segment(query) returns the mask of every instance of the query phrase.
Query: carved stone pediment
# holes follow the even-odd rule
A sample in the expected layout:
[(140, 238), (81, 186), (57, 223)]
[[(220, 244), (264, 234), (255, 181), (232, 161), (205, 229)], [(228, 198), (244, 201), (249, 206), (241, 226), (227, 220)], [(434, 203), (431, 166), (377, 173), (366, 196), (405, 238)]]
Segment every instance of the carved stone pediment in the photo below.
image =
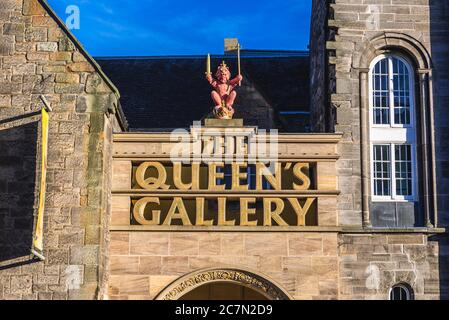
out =
[(218, 282), (229, 282), (244, 286), (254, 290), (260, 293), (271, 300), (289, 300), (293, 299), (288, 293), (288, 292), (263, 276), (258, 275), (250, 271), (230, 268), (216, 268), (212, 269), (200, 270), (184, 276), (177, 280), (164, 289), (155, 299), (158, 300), (176, 300), (191, 291), (203, 285)]

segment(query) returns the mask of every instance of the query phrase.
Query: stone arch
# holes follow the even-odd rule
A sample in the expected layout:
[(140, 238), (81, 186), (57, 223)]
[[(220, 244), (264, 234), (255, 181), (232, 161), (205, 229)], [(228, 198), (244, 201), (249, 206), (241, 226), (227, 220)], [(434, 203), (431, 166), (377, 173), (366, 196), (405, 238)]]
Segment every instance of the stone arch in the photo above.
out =
[(354, 68), (369, 68), (371, 62), (379, 55), (391, 50), (402, 51), (408, 55), (412, 59), (417, 69), (432, 69), (432, 63), (430, 55), (426, 48), (416, 39), (408, 35), (402, 33), (384, 32), (367, 41), (363, 47), (354, 54)]
[(395, 287), (401, 287), (406, 290), (408, 299), (406, 300), (415, 300), (415, 291), (412, 285), (406, 282), (404, 282), (400, 281), (402, 282), (393, 283), (388, 289), (388, 297), (390, 301), (392, 292)]
[(171, 283), (156, 296), (155, 300), (176, 300), (191, 291), (205, 284), (208, 284), (220, 282), (228, 282), (244, 286), (254, 290), (271, 300), (293, 300), (293, 297), (284, 289), (274, 281), (265, 276), (255, 272), (238, 268), (210, 268), (198, 270), (183, 276)]

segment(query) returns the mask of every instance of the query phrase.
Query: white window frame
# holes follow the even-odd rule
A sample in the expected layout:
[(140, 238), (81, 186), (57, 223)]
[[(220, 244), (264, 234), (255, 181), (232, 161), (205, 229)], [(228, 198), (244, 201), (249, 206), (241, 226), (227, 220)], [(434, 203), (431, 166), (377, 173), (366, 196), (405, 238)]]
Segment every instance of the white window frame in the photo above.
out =
[[(416, 202), (418, 197), (417, 168), (416, 131), (415, 92), (414, 88), (415, 82), (412, 64), (405, 58), (396, 54), (383, 54), (375, 58), (370, 65), (369, 78), (369, 113), (370, 135), (370, 149), (371, 193), (372, 201), (377, 202)], [(404, 63), (409, 73), (410, 115), (410, 124), (407, 125), (394, 123), (394, 94), (393, 67), (392, 58), (396, 58)], [(373, 72), (376, 64), (383, 59), (388, 59), (389, 77), (389, 106), (390, 124), (374, 124), (373, 114), (374, 108)], [(391, 196), (379, 196), (374, 194), (374, 157), (373, 153), (374, 149), (374, 145), (390, 145), (390, 172)], [(412, 194), (409, 196), (396, 195), (396, 175), (395, 152), (395, 145), (411, 145), (412, 185)]]
[[(415, 116), (415, 100), (413, 99), (415, 96), (414, 80), (413, 77), (414, 73), (410, 63), (407, 59), (395, 54), (384, 54), (377, 57), (372, 61), (370, 68), (369, 76), (370, 98), (370, 123), (372, 127), (377, 128), (403, 128), (414, 129), (416, 121)], [(374, 105), (373, 96), (373, 72), (375, 65), (383, 59), (389, 59), (388, 67), (388, 71), (390, 76), (389, 81), (389, 104), (390, 108), (389, 112), (390, 124), (374, 124), (373, 117), (373, 109)], [(394, 91), (393, 68), (392, 59), (395, 58), (403, 62), (407, 68), (409, 75), (409, 83), (410, 105), (410, 124), (406, 125), (402, 124), (395, 124), (394, 121)]]
[[(378, 202), (389, 202), (393, 201), (398, 202), (413, 202), (417, 201), (417, 187), (416, 170), (417, 166), (416, 161), (416, 147), (414, 144), (405, 142), (397, 143), (393, 143), (390, 141), (377, 141), (370, 143), (370, 156), (372, 160), (371, 163), (371, 181), (372, 197), (373, 201)], [(384, 196), (374, 195), (375, 186), (374, 171), (373, 164), (374, 166), (374, 145), (388, 145), (390, 150), (390, 179), (391, 196)], [(412, 192), (410, 196), (404, 196), (396, 194), (396, 171), (395, 146), (399, 145), (411, 145), (411, 155), (412, 177)]]

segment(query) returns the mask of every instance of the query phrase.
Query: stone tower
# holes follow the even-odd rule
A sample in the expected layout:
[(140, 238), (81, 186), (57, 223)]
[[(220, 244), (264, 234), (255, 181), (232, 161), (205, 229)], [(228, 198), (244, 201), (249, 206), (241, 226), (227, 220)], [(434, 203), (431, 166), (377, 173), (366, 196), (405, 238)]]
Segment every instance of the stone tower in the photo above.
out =
[(426, 181), (423, 192), (428, 199), (422, 204), (426, 213), (421, 224), (447, 226), (449, 222), (449, 207), (447, 206), (449, 177), (446, 171), (448, 154), (447, 136), (449, 132), (449, 119), (445, 110), (448, 100), (449, 63), (445, 53), (449, 48), (448, 23), (449, 4), (445, 1), (418, 0), (405, 2), (397, 0), (385, 1), (360, 1), (339, 0), (333, 1), (313, 0), (314, 13), (312, 22), (311, 45), (312, 74), (311, 78), (312, 102), (312, 124), (316, 132), (337, 131), (344, 133), (344, 140), (340, 147), (342, 155), (340, 177), (342, 193), (348, 196), (342, 217), (348, 224), (361, 223), (360, 214), (363, 210), (366, 216), (365, 223), (370, 224), (367, 213), (370, 201), (367, 190), (369, 186), (370, 101), (371, 97), (370, 76), (370, 67), (375, 58), (384, 55), (398, 55), (408, 59), (413, 70), (413, 103), (415, 107), (416, 124), (415, 128), (416, 140), (423, 166), (420, 170), (423, 174), (422, 181)]
[[(343, 138), (339, 147), (341, 158), (338, 165), (339, 187), (341, 191), (338, 210), (340, 222), (344, 225), (357, 225), (370, 230), (379, 230), (383, 228), (402, 230), (430, 230), (436, 227), (447, 227), (449, 223), (449, 183), (448, 158), (449, 117), (447, 111), (449, 99), (449, 61), (446, 56), (449, 49), (449, 3), (445, 1), (420, 0), (404, 1), (399, 0), (377, 1), (351, 0), (314, 0), (311, 33), (311, 86), (312, 126), (315, 132), (342, 132)], [(439, 262), (447, 264), (448, 257), (447, 246), (441, 246)], [(403, 171), (404, 154), (409, 157), (407, 173)], [(447, 296), (447, 285), (440, 285), (441, 297)], [(441, 244), (447, 242), (447, 237), (436, 237)], [(405, 177), (409, 179), (406, 187), (400, 179)]]

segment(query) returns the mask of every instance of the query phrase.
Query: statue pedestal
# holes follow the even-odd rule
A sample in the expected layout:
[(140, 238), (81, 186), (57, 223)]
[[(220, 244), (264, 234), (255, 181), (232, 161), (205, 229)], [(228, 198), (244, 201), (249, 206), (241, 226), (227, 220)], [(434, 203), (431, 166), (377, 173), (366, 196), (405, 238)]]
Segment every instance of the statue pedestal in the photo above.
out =
[(204, 126), (207, 127), (225, 127), (232, 128), (239, 127), (243, 127), (243, 119), (214, 119), (210, 118), (212, 119), (205, 119), (204, 122)]
[(203, 120), (202, 126), (191, 126), (191, 133), (194, 135), (217, 136), (249, 136), (247, 137), (253, 136), (258, 133), (258, 128), (255, 126), (244, 126), (243, 119), (220, 119), (208, 118)]

